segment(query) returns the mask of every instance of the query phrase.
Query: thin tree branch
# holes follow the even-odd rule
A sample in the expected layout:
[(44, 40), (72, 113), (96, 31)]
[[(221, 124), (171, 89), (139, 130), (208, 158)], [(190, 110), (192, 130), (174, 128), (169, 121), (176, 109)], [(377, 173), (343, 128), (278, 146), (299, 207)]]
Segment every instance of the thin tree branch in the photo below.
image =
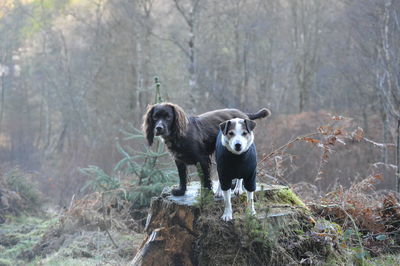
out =
[(267, 155), (262, 158), (257, 164), (258, 165), (265, 161), (271, 157), (275, 154), (291, 145), (292, 144), (298, 141), (303, 140), (306, 138), (308, 138), (316, 135), (320, 135), (323, 133), (319, 132), (313, 132), (315, 133), (311, 133), (301, 136), (299, 136), (285, 144), (271, 152)]

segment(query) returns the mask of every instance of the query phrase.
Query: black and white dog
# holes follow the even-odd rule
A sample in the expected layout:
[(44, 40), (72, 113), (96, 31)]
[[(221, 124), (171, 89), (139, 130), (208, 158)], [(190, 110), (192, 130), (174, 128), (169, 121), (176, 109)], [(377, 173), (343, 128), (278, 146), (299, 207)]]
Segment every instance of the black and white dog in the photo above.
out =
[(224, 212), (221, 218), (225, 221), (232, 220), (231, 191), (232, 179), (237, 179), (236, 186), (234, 190), (235, 195), (242, 193), (242, 182), (247, 192), (247, 199), (249, 211), (253, 215), (255, 214), (253, 194), (256, 188), (256, 171), (257, 161), (256, 148), (254, 144), (254, 137), (253, 130), (257, 124), (253, 121), (248, 119), (235, 118), (227, 121), (220, 124), (220, 131), (216, 143), (215, 155), (217, 166), (217, 170), (219, 178), (219, 186), (216, 195), (217, 197), (223, 194), (225, 206)]

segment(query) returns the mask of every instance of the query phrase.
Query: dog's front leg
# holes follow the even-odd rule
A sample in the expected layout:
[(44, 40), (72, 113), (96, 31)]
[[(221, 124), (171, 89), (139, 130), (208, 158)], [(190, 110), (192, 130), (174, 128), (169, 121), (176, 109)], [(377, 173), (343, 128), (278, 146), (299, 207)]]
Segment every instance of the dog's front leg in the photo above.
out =
[(232, 214), (231, 197), (231, 189), (226, 190), (228, 191), (223, 191), (223, 194), (225, 206), (223, 215), (221, 217), (222, 220), (227, 221), (228, 221), (232, 220)]
[(248, 208), (251, 215), (255, 215), (256, 213), (254, 206), (254, 193), (252, 192), (247, 191), (247, 198)]
[(216, 198), (220, 198), (223, 197), (223, 192), (221, 188), (221, 184), (218, 180), (218, 187), (216, 192), (215, 195)]
[(182, 196), (185, 194), (187, 182), (187, 165), (183, 162), (179, 160), (175, 160), (176, 165), (178, 170), (180, 183), (179, 186), (179, 188), (175, 189), (172, 190), (172, 195), (177, 196)]

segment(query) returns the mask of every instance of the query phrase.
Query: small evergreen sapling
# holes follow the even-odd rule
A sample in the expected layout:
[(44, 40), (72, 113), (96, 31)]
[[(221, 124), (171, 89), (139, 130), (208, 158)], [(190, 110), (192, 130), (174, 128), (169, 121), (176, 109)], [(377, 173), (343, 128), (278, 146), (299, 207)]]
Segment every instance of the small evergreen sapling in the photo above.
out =
[[(164, 143), (156, 136), (156, 140), (155, 151), (145, 146), (142, 151), (135, 150), (128, 146), (123, 147), (118, 140), (116, 144), (117, 149), (123, 157), (114, 167), (111, 175), (106, 174), (102, 169), (96, 166), (90, 166), (81, 170), (82, 173), (93, 178), (85, 187), (89, 186), (98, 191), (109, 192), (116, 192), (126, 199), (132, 202), (134, 208), (137, 208), (149, 206), (152, 197), (160, 194), (162, 190), (165, 186), (170, 186), (177, 182), (177, 174), (175, 168), (170, 167), (171, 163), (163, 163), (160, 159), (168, 155), (168, 152), (166, 152)], [(120, 130), (124, 136), (124, 140), (145, 139), (143, 133), (132, 125), (128, 131)], [(155, 79), (155, 87), (156, 91), (155, 100), (156, 103), (163, 101), (160, 91), (161, 85), (157, 76)], [(128, 184), (121, 181), (121, 177), (128, 177), (129, 181)]]

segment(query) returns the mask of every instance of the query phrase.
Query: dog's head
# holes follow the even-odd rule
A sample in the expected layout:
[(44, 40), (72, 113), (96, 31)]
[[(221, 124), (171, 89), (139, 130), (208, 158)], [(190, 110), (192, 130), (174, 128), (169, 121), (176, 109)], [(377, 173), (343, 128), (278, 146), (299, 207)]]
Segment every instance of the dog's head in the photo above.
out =
[(169, 103), (159, 103), (161, 104), (149, 105), (146, 113), (143, 118), (143, 130), (149, 145), (151, 146), (153, 142), (154, 136), (161, 136), (164, 138), (175, 135), (180, 136), (185, 135), (187, 128), (188, 121), (187, 117), (182, 108), (175, 104)]
[(222, 138), (221, 140), (223, 145), (231, 152), (238, 155), (248, 150), (252, 143), (253, 143), (254, 139), (253, 129), (255, 128), (256, 124), (254, 121), (247, 119), (233, 118), (235, 119), (228, 120), (224, 122), (219, 125), (222, 132)]

